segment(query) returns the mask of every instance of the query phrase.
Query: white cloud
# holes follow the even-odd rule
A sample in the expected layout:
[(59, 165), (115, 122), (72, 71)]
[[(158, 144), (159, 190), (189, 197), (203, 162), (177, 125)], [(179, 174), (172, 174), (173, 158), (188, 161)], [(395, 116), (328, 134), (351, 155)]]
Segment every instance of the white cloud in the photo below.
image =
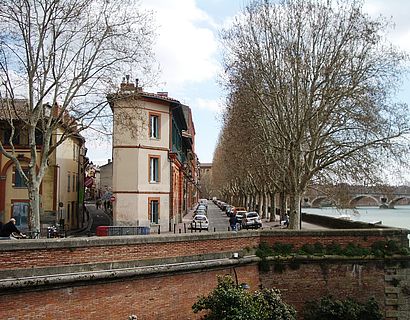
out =
[(391, 42), (410, 53), (410, 21), (408, 13), (410, 12), (410, 1), (406, 0), (397, 1), (373, 0), (367, 0), (364, 4), (364, 9), (370, 16), (375, 17), (382, 16), (390, 20), (394, 24), (394, 28), (389, 32), (388, 37)]
[(224, 105), (221, 99), (211, 99), (195, 98), (191, 104), (190, 103), (191, 108), (196, 109), (200, 109), (207, 110), (213, 112), (220, 112), (224, 109)]
[(157, 0), (147, 0), (143, 1), (144, 8), (153, 9), (156, 22), (159, 27), (157, 31), (158, 37), (155, 50), (157, 61), (159, 61), (161, 68), (161, 83), (166, 83), (162, 89), (168, 91), (177, 91), (180, 87), (190, 83), (197, 83), (209, 80), (215, 77), (218, 69), (218, 63), (216, 59), (217, 47), (217, 41), (213, 31), (215, 25), (212, 19), (203, 11), (198, 8), (194, 0), (181, 0), (177, 1)]

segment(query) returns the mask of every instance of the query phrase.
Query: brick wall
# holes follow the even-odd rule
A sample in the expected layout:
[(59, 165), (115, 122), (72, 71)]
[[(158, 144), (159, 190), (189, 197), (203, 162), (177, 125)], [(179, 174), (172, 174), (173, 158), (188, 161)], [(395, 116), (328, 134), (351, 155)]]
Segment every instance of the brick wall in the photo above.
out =
[(261, 284), (267, 287), (272, 287), (280, 289), (285, 301), (290, 301), (299, 311), (307, 300), (317, 300), (326, 295), (332, 295), (344, 299), (348, 297), (352, 297), (360, 301), (366, 301), (372, 295), (382, 307), (384, 304), (384, 266), (372, 261), (358, 261), (324, 260), (322, 259), (317, 261), (299, 261), (300, 265), (290, 265), (286, 263), (279, 265), (272, 263), (270, 272), (260, 272)]
[[(410, 278), (410, 259), (397, 262), (371, 259), (360, 259), (300, 258), (296, 264), (284, 262), (279, 265), (273, 261), (270, 272), (258, 272), (257, 258), (252, 257), (253, 249), (262, 241), (272, 244), (279, 242), (293, 243), (296, 248), (306, 243), (320, 242), (324, 244), (334, 242), (342, 244), (353, 243), (368, 246), (377, 240), (394, 239), (405, 244), (408, 231), (396, 229), (374, 230), (337, 230), (296, 232), (291, 230), (227, 232), (217, 233), (65, 239), (47, 239), (0, 242), (0, 302), (0, 319), (127, 319), (130, 314), (137, 314), (140, 320), (149, 319), (199, 319), (190, 309), (200, 294), (207, 294), (215, 287), (217, 275), (230, 274), (235, 277), (235, 269), (239, 284), (246, 281), (254, 291), (261, 284), (267, 287), (276, 287), (282, 290), (285, 301), (300, 309), (305, 300), (319, 297), (328, 293), (342, 297), (350, 295), (358, 299), (366, 299), (373, 294), (391, 319), (407, 319), (403, 315), (409, 314)], [(235, 252), (240, 252), (240, 260), (228, 259)], [(86, 278), (74, 278), (86, 270), (90, 275)], [(120, 272), (127, 272), (138, 269), (136, 273), (119, 276)], [(67, 276), (64, 281), (58, 278), (61, 274)], [(153, 269), (145, 270), (153, 264)], [(107, 273), (98, 274), (101, 270)]]
[[(141, 279), (129, 279), (125, 281), (117, 281), (99, 284), (92, 284), (39, 291), (9, 294), (1, 297), (0, 319), (43, 319), (58, 320), (76, 319), (86, 320), (90, 319), (125, 320), (132, 314), (138, 315), (138, 320), (168, 320), (200, 319), (199, 315), (192, 313), (192, 306), (200, 295), (207, 295), (217, 285), (217, 276), (228, 274), (234, 277), (233, 267), (225, 269), (187, 273), (165, 276), (152, 277)], [(240, 267), (236, 269), (239, 283), (246, 281), (254, 291), (259, 285), (258, 269), (256, 265)]]

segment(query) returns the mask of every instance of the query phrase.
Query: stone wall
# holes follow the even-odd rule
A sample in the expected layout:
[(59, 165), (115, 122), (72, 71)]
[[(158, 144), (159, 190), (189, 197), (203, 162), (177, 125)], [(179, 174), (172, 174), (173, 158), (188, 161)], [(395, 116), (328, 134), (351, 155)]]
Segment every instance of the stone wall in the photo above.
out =
[[(291, 260), (272, 261), (269, 272), (258, 271), (258, 258), (254, 256), (254, 249), (262, 242), (270, 243), (281, 242), (293, 243), (296, 248), (306, 243), (320, 242), (324, 244), (334, 242), (343, 244), (351, 242), (369, 247), (375, 240), (394, 239), (404, 244), (407, 240), (407, 231), (399, 229), (378, 229), (374, 230), (331, 230), (293, 231), (289, 230), (253, 231), (168, 235), (65, 239), (44, 239), (0, 242), (0, 319), (126, 319), (133, 314), (137, 315), (139, 320), (150, 319), (199, 319), (199, 315), (192, 314), (191, 307), (199, 295), (207, 295), (216, 285), (218, 275), (230, 274), (240, 283), (245, 282), (255, 291), (260, 285), (282, 289), (284, 300), (300, 309), (304, 301), (329, 293), (343, 298), (348, 294), (358, 299), (366, 299), (370, 296), (376, 297), (389, 319), (408, 320), (410, 261), (407, 257), (385, 259), (365, 258), (360, 259), (327, 257), (312, 258), (300, 257)], [(232, 258), (234, 252), (239, 252), (239, 259)]]

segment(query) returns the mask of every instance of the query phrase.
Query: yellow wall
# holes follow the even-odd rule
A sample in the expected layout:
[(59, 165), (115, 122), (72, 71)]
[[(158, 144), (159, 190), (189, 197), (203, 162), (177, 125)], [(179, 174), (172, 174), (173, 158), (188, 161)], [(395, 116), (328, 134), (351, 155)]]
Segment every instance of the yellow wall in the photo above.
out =
[[(49, 166), (42, 181), (41, 190), (41, 199), (42, 203), (41, 212), (49, 212), (53, 211), (54, 192), (57, 191), (57, 202), (62, 201), (66, 209), (68, 202), (77, 202), (77, 191), (73, 192), (72, 187), (72, 174), (78, 175), (78, 167), (79, 151), (76, 155), (76, 159), (74, 159), (73, 152), (73, 143), (79, 145), (80, 141), (70, 138), (58, 147), (56, 152), (49, 158)], [(0, 196), (4, 198), (5, 209), (0, 219), (4, 221), (8, 221), (12, 214), (12, 200), (21, 200), (21, 202), (28, 201), (28, 193), (26, 188), (13, 188), (12, 183), (13, 169), (14, 165), (11, 165), (7, 170), (5, 177), (5, 194)], [(55, 172), (55, 165), (57, 165), (60, 173), (57, 184), (61, 188), (58, 195), (58, 190), (54, 190)], [(1, 160), (1, 165), (0, 170), (3, 170), (9, 159), (0, 154)], [(29, 158), (30, 154), (29, 149), (21, 149), (16, 152), (25, 156), (24, 157)], [(67, 181), (68, 172), (70, 172), (71, 178), (70, 192), (67, 192)], [(75, 219), (71, 219), (70, 224), (75, 225)], [(23, 163), (23, 166), (28, 165), (28, 163)], [(37, 164), (41, 161), (39, 158)]]
[[(61, 202), (64, 206), (59, 209), (58, 218), (65, 218), (65, 223), (74, 228), (78, 222), (72, 208), (74, 202), (74, 207), (78, 206), (77, 200), (78, 189), (73, 190), (73, 177), (75, 176), (76, 185), (77, 184), (79, 173), (79, 145), (77, 140), (69, 138), (62, 144), (58, 147), (55, 153), (55, 162), (58, 169), (57, 204)], [(76, 145), (77, 150), (74, 152), (74, 145)], [(70, 206), (70, 216), (68, 213), (68, 209)], [(57, 134), (61, 134), (61, 130), (59, 130)], [(71, 186), (68, 186), (69, 182)]]

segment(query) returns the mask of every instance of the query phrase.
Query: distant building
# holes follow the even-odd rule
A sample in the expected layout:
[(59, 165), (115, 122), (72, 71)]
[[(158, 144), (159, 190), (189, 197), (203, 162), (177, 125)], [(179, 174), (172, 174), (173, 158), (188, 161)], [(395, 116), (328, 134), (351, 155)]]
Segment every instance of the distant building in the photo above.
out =
[[(85, 139), (81, 136), (76, 134), (71, 136), (60, 145), (56, 149), (48, 159), (49, 165), (40, 187), (41, 202), (40, 209), (40, 223), (44, 225), (51, 224), (64, 223), (69, 230), (80, 227), (84, 221), (83, 210), (83, 205), (84, 158), (86, 150), (84, 146)], [(18, 228), (24, 230), (28, 228), (29, 201), (27, 187), (12, 161), (0, 153), (0, 222), (6, 222), (12, 217), (16, 217)], [(14, 136), (13, 143), (18, 158), (24, 169), (28, 167), (31, 156), (28, 144), (28, 132), (16, 121), (15, 126), (18, 131)], [(11, 129), (6, 119), (0, 119), (0, 139), (6, 151), (11, 151), (10, 141)], [(39, 155), (42, 147), (42, 135), (40, 129), (35, 139)], [(56, 129), (52, 138), (55, 142), (63, 133), (64, 129), (62, 124), (61, 128)], [(40, 164), (41, 159), (39, 156), (36, 165)], [(25, 100), (18, 102), (23, 105)]]
[(113, 169), (113, 165), (111, 159), (108, 159), (108, 163), (99, 167), (100, 171), (100, 184), (101, 192), (103, 195), (107, 193), (112, 191), (112, 185)]
[(198, 160), (194, 150), (195, 131), (190, 108), (182, 104), (178, 100), (168, 97), (167, 93), (153, 93), (143, 92), (142, 88), (130, 83), (122, 82), (120, 92), (107, 96), (114, 114), (113, 137), (112, 191), (114, 200), (113, 205), (113, 213), (114, 223), (120, 225), (134, 225), (170, 228), (172, 224), (182, 221), (182, 216), (198, 201)]
[(91, 162), (87, 164), (85, 171), (85, 199), (88, 200), (94, 200), (99, 199), (101, 195), (100, 178), (100, 169), (98, 165), (93, 164), (93, 162)]
[(210, 199), (214, 196), (212, 193), (212, 189), (211, 185), (212, 181), (212, 163), (200, 163), (199, 165), (200, 179), (199, 186), (201, 196), (199, 197), (203, 198)]

